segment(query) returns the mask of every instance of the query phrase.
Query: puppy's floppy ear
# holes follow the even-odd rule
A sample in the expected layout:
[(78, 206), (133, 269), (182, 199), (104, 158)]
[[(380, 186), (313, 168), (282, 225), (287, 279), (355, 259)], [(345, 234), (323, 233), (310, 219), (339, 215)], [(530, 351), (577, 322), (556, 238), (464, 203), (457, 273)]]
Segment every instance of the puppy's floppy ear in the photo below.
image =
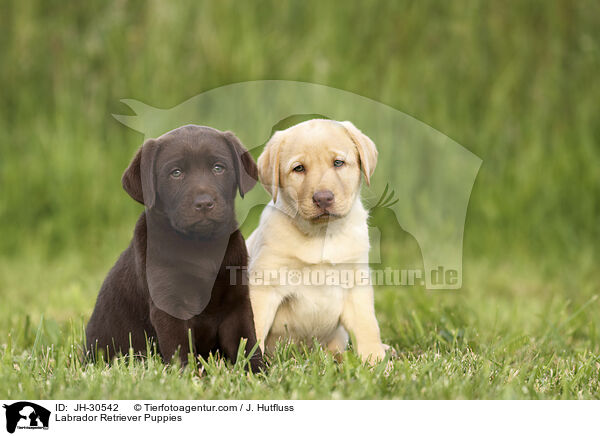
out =
[(255, 186), (258, 178), (257, 171), (257, 167), (251, 155), (242, 144), (238, 138), (231, 132), (228, 131), (223, 133), (232, 154), (235, 167), (237, 184), (239, 189), (240, 196), (242, 197)]
[(367, 185), (370, 185), (370, 179), (375, 169), (377, 162), (378, 152), (374, 143), (371, 139), (364, 134), (349, 121), (340, 122), (356, 146), (359, 154), (361, 168), (364, 175)]
[(272, 196), (275, 203), (277, 198), (279, 183), (279, 154), (281, 146), (284, 141), (284, 135), (282, 131), (277, 131), (266, 144), (264, 149), (257, 162), (259, 179), (265, 188)]
[(154, 139), (147, 139), (137, 152), (132, 161), (122, 176), (122, 185), (125, 191), (135, 200), (149, 208), (154, 206), (156, 194), (154, 176), (154, 163), (158, 146), (158, 142)]

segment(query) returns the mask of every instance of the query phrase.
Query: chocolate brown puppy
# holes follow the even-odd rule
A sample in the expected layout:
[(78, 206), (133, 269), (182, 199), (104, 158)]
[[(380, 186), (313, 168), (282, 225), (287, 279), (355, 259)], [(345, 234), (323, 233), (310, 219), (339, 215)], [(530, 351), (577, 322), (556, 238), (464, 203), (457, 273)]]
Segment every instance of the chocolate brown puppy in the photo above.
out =
[[(205, 356), (218, 350), (232, 361), (236, 359), (240, 339), (246, 338), (246, 356), (257, 343), (248, 288), (241, 276), (243, 267), (247, 266), (247, 253), (245, 243), (235, 220), (234, 200), (238, 190), (242, 196), (256, 184), (257, 170), (252, 157), (233, 134), (206, 127), (190, 125), (181, 127), (144, 143), (123, 175), (122, 182), (125, 191), (135, 200), (147, 206), (138, 220), (130, 246), (123, 252), (103, 283), (92, 315), (86, 330), (88, 352), (95, 357), (100, 351), (109, 358), (119, 353), (127, 353), (131, 345), (135, 353), (145, 354), (147, 339), (155, 342), (164, 360), (169, 361), (178, 350), (181, 361), (186, 363), (191, 335), (192, 353)], [(258, 347), (250, 360), (251, 370), (258, 370), (262, 365), (262, 357)]]

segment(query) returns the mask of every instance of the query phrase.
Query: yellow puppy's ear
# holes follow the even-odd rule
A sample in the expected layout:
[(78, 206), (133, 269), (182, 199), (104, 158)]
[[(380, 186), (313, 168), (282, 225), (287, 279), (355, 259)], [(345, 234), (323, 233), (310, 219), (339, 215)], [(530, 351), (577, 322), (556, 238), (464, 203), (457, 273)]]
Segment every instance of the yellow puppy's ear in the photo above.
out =
[(257, 160), (258, 174), (259, 179), (265, 188), (272, 196), (274, 201), (276, 203), (279, 184), (279, 154), (281, 145), (283, 142), (283, 133), (278, 130), (267, 143), (262, 153)]
[(361, 168), (364, 175), (367, 185), (370, 185), (370, 179), (375, 169), (377, 162), (378, 152), (374, 143), (371, 139), (364, 134), (349, 121), (340, 122), (356, 146), (359, 154)]

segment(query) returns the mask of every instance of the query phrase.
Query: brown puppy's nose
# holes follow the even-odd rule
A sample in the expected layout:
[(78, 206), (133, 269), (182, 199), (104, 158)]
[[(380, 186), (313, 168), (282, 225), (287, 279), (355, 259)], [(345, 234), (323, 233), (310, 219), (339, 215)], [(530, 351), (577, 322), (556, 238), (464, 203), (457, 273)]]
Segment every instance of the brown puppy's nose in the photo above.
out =
[(317, 191), (313, 196), (313, 201), (322, 209), (326, 209), (331, 206), (334, 202), (334, 195), (331, 191), (327, 190)]
[(194, 208), (199, 211), (206, 211), (212, 209), (215, 205), (213, 197), (212, 197), (208, 194), (201, 194), (196, 197), (194, 203)]

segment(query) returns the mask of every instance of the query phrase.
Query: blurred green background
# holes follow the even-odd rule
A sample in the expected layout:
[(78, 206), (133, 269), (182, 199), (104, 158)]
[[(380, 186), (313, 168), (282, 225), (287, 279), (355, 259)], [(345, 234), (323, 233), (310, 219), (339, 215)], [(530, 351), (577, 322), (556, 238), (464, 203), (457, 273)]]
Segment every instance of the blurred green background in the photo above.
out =
[[(271, 79), (308, 81), (344, 89), (382, 102), (411, 115), (454, 139), (484, 160), (469, 205), (464, 238), (464, 289), (457, 292), (382, 290), (376, 299), (384, 340), (410, 352), (428, 351), (428, 331), (465, 335), (471, 351), (501, 335), (529, 335), (533, 342), (552, 334), (541, 354), (566, 353), (569, 357), (598, 353), (598, 269), (600, 177), (600, 3), (594, 1), (452, 2), (335, 2), (313, 1), (282, 2), (110, 1), (112, 2), (3, 1), (0, 16), (0, 328), (0, 344), (10, 340), (25, 353), (33, 345), (40, 316), (46, 316), (45, 345), (60, 341), (70, 320), (86, 321), (103, 277), (128, 242), (137, 216), (142, 209), (121, 190), (120, 177), (143, 136), (119, 124), (110, 114), (132, 112), (118, 101), (128, 97), (165, 109), (212, 88), (240, 81)], [(386, 240), (386, 252), (403, 251), (398, 241)], [(31, 387), (37, 396), (51, 395), (42, 388)], [(523, 395), (520, 385), (505, 395)], [(597, 387), (585, 392), (597, 396)], [(578, 388), (567, 394), (577, 396)]]

